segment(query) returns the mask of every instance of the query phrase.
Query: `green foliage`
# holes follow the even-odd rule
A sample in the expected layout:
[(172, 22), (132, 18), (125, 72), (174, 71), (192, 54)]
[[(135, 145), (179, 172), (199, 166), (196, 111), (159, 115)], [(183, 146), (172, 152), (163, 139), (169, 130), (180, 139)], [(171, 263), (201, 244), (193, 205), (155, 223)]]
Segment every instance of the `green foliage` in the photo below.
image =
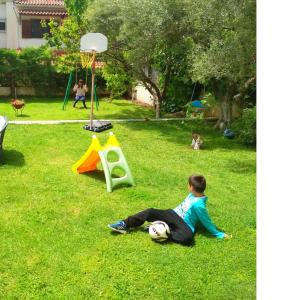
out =
[(196, 120), (194, 119), (200, 120), (204, 119), (206, 112), (210, 112), (209, 111), (217, 106), (217, 101), (213, 94), (209, 92), (202, 97), (201, 101), (202, 103), (205, 107), (204, 109), (200, 109), (193, 107), (192, 108), (191, 101), (186, 104), (185, 107), (187, 107), (186, 114), (187, 118), (191, 120)]
[(89, 4), (90, 0), (65, 0), (64, 3), (67, 9), (69, 15), (73, 17), (77, 22), (79, 24), (82, 22), (88, 6), (88, 2)]
[(57, 72), (59, 73), (63, 73), (68, 74), (72, 71), (75, 71), (77, 65), (77, 70), (80, 66), (80, 62), (81, 64), (79, 53), (71, 53), (67, 54), (64, 54), (54, 58), (54, 66)]
[(194, 12), (191, 16), (192, 37), (195, 45), (192, 52), (187, 52), (192, 61), (192, 80), (203, 83), (206, 82), (210, 83), (213, 92), (219, 102), (220, 110), (220, 116), (217, 126), (221, 127), (231, 123), (232, 119), (232, 105), (235, 95), (240, 94), (244, 106), (246, 101), (245, 97), (248, 83), (255, 85), (256, 67), (256, 0), (236, 0), (214, 1), (198, 1), (190, 0), (190, 10)]
[[(180, 42), (179, 41), (174, 45), (170, 48), (170, 55), (172, 63), (171, 68), (172, 75), (168, 83), (167, 91), (163, 100), (162, 109), (166, 112), (175, 112), (179, 111), (183, 109), (193, 91), (193, 84), (190, 78), (189, 72), (188, 70), (191, 63), (188, 59), (188, 56), (184, 55), (187, 51), (191, 51), (193, 46), (191, 38), (187, 38)], [(166, 59), (164, 59), (164, 54), (162, 54), (162, 51), (158, 51), (155, 55), (156, 67), (159, 70), (166, 70)], [(166, 78), (162, 72), (159, 75), (160, 86), (164, 86)]]
[(168, 88), (166, 96), (163, 103), (162, 108), (164, 112), (171, 112), (171, 113), (183, 110), (188, 101), (189, 96), (192, 92), (192, 86), (193, 85), (184, 83), (183, 80), (180, 80), (179, 77), (176, 77), (172, 78), (168, 86)]
[(250, 78), (255, 76), (256, 38), (256, 2), (253, 0), (228, 0), (226, 1), (191, 1), (192, 9), (195, 13), (192, 18), (193, 22), (193, 33), (195, 45), (192, 55), (193, 67), (192, 72), (194, 80), (202, 82), (213, 79), (220, 80), (227, 80), (230, 84), (236, 84), (238, 91), (244, 83)]
[(210, 92), (206, 93), (203, 97), (202, 100), (201, 100), (204, 105), (206, 110), (210, 110), (216, 106), (217, 104), (217, 100), (214, 95)]
[(22, 76), (22, 73), (18, 78), (18, 83), (22, 85), (32, 86), (36, 88), (48, 88), (51, 82), (52, 76), (54, 73), (54, 69), (51, 63), (52, 58), (52, 54), (50, 49), (45, 47), (41, 47), (39, 48), (25, 48), (19, 52), (19, 58), (22, 62), (23, 69), (22, 70), (26, 76)]
[(13, 84), (16, 86), (30, 86), (34, 87), (38, 95), (41, 94), (46, 94), (59, 92), (64, 86), (67, 79), (65, 75), (61, 75), (57, 73), (52, 62), (53, 58), (51, 49), (45, 46), (34, 48), (36, 47), (25, 48), (18, 52), (14, 50), (6, 49), (0, 49), (0, 55), (1, 59), (0, 64), (0, 85), (5, 86), (12, 86)]
[[(109, 1), (97, 0), (89, 9), (89, 14), (90, 28), (94, 31), (102, 32), (109, 38), (109, 49), (105, 54), (104, 58), (114, 64), (118, 64), (136, 81), (142, 82), (145, 86), (156, 99), (161, 102), (166, 98), (167, 89), (171, 79), (175, 76), (181, 78), (180, 74), (185, 77), (183, 70), (188, 70), (187, 65), (187, 56), (183, 54), (188, 48), (190, 44), (187, 34), (188, 29), (184, 21), (185, 14), (184, 1), (173, 2), (168, 0), (158, 1), (147, 0), (137, 1), (126, 0), (118, 1)], [(171, 88), (171, 95), (175, 89)]]
[(241, 142), (245, 144), (255, 146), (256, 144), (256, 106), (252, 108), (247, 108), (243, 110), (243, 113), (241, 117), (234, 121), (232, 125), (232, 129), (235, 131), (236, 135)]
[(203, 120), (204, 118), (204, 110), (198, 109), (193, 107), (189, 104), (188, 106), (187, 104), (186, 117), (190, 120)]
[(63, 49), (69, 52), (78, 52), (80, 48), (80, 39), (82, 35), (86, 33), (86, 21), (84, 20), (79, 23), (78, 24), (77, 20), (71, 17), (69, 17), (64, 20), (62, 24), (58, 23), (55, 19), (51, 19), (48, 25), (50, 28), (50, 33), (46, 33), (44, 36), (47, 40), (49, 45), (58, 49)]
[(122, 68), (117, 65), (111, 64), (107, 64), (102, 70), (102, 75), (103, 77), (106, 81), (106, 86), (107, 90), (111, 93), (111, 98), (119, 98), (125, 94), (132, 86), (132, 79), (129, 75), (129, 74), (125, 72), (123, 68)]
[(16, 50), (4, 49), (0, 48), (0, 86), (10, 86), (13, 79), (11, 78), (15, 76), (15, 74), (19, 74), (19, 70), (21, 65), (21, 61), (20, 61), (17, 53)]

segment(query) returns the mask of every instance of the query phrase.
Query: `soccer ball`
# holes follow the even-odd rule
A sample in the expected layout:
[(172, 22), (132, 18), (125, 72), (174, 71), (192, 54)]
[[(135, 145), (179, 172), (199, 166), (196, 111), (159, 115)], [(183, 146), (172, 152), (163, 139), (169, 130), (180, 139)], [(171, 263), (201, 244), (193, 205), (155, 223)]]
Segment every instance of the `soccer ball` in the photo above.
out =
[(149, 227), (149, 234), (153, 240), (160, 241), (167, 240), (170, 233), (170, 231), (169, 226), (164, 222), (162, 221), (154, 221)]

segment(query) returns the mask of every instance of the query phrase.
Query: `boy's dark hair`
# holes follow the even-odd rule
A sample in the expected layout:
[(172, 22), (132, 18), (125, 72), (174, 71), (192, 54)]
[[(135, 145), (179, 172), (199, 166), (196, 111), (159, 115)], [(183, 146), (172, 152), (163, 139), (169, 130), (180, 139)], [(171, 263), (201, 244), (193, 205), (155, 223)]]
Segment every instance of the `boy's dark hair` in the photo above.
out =
[(189, 177), (188, 181), (190, 186), (192, 186), (196, 192), (201, 193), (203, 193), (205, 191), (206, 185), (206, 180), (204, 176), (200, 175), (193, 175)]

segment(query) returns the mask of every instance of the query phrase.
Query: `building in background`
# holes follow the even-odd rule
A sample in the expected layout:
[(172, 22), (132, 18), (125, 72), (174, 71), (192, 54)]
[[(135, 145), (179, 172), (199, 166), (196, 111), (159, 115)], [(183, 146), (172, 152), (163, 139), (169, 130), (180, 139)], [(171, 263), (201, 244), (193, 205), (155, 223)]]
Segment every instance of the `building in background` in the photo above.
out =
[(44, 33), (48, 32), (48, 28), (43, 28), (41, 25), (41, 20), (50, 20), (51, 17), (60, 21), (68, 15), (64, 6), (64, 1), (62, 0), (0, 0), (0, 48), (8, 48), (15, 49), (36, 46), (41, 46), (47, 42), (42, 38)]

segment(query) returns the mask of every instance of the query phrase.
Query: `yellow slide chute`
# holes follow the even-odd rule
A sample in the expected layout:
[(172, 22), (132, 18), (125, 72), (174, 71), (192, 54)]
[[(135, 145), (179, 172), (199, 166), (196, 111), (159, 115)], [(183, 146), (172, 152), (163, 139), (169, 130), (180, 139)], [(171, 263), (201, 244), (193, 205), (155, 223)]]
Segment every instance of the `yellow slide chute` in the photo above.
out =
[(110, 147), (120, 147), (120, 145), (114, 134), (110, 131), (109, 137), (106, 144), (102, 147), (98, 139), (95, 134), (92, 137), (92, 142), (88, 149), (79, 161), (78, 161), (73, 165), (72, 170), (75, 173), (82, 173), (91, 171), (96, 170), (98, 164), (100, 160), (100, 157), (98, 152), (101, 151), (108, 149)]

